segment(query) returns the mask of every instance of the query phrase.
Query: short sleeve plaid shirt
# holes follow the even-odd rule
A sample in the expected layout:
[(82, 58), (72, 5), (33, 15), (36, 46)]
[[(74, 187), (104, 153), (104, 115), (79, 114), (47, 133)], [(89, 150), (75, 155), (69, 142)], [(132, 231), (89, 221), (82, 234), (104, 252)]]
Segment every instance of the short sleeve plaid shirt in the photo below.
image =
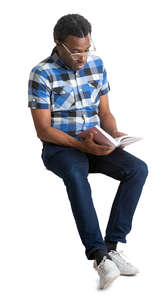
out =
[(108, 93), (110, 89), (105, 69), (102, 61), (98, 56), (90, 55), (87, 60), (83, 68), (77, 71), (70, 69), (60, 58), (56, 52), (54, 54), (45, 59), (32, 69), (30, 73), (28, 87), (28, 107), (35, 109), (51, 109), (51, 126), (77, 138), (77, 134), (96, 125), (100, 125), (100, 120), (98, 114), (98, 108), (100, 100), (100, 96)]

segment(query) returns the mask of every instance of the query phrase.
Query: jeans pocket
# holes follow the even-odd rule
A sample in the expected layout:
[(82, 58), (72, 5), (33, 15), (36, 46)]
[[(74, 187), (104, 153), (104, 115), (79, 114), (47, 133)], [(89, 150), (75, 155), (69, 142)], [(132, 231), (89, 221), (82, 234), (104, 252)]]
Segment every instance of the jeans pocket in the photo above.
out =
[(45, 143), (45, 145), (43, 147), (41, 157), (43, 161), (45, 166), (46, 166), (46, 165), (53, 156), (57, 154), (55, 153), (57, 153), (64, 150), (64, 149), (68, 147), (63, 146), (60, 146), (56, 144), (50, 143)]

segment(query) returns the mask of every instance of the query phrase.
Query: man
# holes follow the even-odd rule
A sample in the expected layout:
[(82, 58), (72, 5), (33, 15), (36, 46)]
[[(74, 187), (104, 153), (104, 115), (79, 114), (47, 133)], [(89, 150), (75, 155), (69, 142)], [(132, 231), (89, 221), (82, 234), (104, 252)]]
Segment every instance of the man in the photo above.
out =
[[(137, 268), (125, 261), (117, 249), (117, 242), (126, 243), (126, 236), (131, 231), (132, 219), (148, 173), (147, 165), (142, 161), (121, 148), (99, 145), (94, 142), (92, 134), (83, 141), (77, 134), (97, 124), (113, 137), (121, 136), (125, 134), (118, 132), (116, 121), (109, 108), (108, 93), (110, 89), (107, 79), (107, 75), (102, 61), (98, 56), (92, 55), (91, 50), (95, 50), (91, 37), (91, 25), (84, 17), (77, 14), (70, 14), (60, 18), (54, 28), (54, 40), (57, 46), (53, 49), (52, 54), (32, 69), (29, 80), (29, 104), (38, 138), (43, 142), (42, 157), (45, 167), (63, 179), (79, 234), (85, 249), (86, 257), (90, 260), (95, 260), (93, 265), (100, 277), (100, 288), (105, 288), (116, 278), (120, 275), (134, 275), (138, 272)], [(111, 209), (104, 240), (101, 233), (98, 220), (91, 195), (91, 189), (87, 178), (89, 173), (101, 173), (121, 181)]]

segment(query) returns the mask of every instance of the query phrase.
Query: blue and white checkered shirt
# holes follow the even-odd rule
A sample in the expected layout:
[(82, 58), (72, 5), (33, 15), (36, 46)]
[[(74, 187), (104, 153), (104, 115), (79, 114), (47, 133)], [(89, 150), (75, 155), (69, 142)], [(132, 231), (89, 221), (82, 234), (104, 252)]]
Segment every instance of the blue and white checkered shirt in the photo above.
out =
[(51, 109), (51, 126), (64, 132), (74, 137), (78, 138), (76, 135), (81, 132), (96, 125), (100, 125), (100, 119), (98, 115), (98, 108), (100, 100), (100, 96), (108, 93), (110, 89), (105, 69), (102, 61), (99, 57), (92, 55), (88, 56), (87, 61), (82, 69), (75, 71), (69, 68), (60, 58), (56, 52), (41, 62), (31, 70), (29, 79), (28, 100), (28, 107), (35, 109)]

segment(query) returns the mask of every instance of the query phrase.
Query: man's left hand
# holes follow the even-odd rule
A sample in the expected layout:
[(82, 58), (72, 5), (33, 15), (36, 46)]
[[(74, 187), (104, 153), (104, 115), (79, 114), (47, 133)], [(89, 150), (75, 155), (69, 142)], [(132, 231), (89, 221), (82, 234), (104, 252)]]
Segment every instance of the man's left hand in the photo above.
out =
[[(112, 136), (115, 138), (120, 137), (126, 135), (128, 134), (126, 134), (121, 132), (115, 131), (117, 132), (113, 132)], [(123, 149), (125, 146), (120, 145), (122, 146), (119, 147)]]

